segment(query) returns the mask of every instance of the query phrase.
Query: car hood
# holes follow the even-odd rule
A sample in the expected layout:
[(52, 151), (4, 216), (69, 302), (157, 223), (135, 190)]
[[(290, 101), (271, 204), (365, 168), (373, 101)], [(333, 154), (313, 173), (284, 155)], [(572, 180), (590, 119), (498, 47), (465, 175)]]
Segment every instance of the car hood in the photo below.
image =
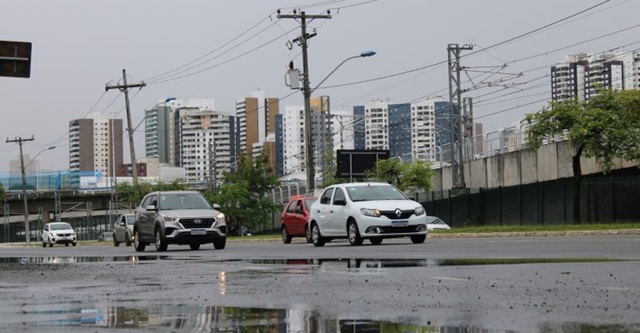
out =
[(183, 209), (179, 210), (165, 210), (158, 212), (164, 216), (173, 216), (181, 218), (213, 218), (220, 214), (220, 212), (216, 210), (210, 209)]
[(398, 208), (402, 210), (411, 210), (421, 206), (420, 204), (414, 201), (410, 200), (380, 200), (376, 201), (366, 201), (352, 202), (353, 207), (368, 208), (383, 210), (394, 210)]

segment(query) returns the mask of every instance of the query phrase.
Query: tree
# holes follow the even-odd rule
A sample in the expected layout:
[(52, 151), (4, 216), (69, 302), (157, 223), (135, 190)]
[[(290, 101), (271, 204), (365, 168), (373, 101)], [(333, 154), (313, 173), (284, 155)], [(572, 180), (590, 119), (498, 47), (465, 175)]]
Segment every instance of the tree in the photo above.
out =
[(163, 191), (186, 190), (187, 186), (179, 180), (174, 180), (172, 183), (166, 183), (161, 181), (156, 184), (152, 184), (147, 182), (138, 182), (137, 187), (125, 182), (118, 185), (116, 190), (118, 194), (119, 201), (124, 202), (128, 202), (134, 206), (138, 204), (146, 194), (155, 191)]
[(5, 202), (6, 200), (6, 195), (5, 190), (1, 182), (0, 184), (0, 202)]
[(559, 135), (567, 135), (575, 149), (575, 153), (572, 157), (572, 166), (574, 177), (574, 190), (573, 217), (574, 223), (580, 223), (580, 201), (582, 172), (580, 160), (582, 156), (596, 159), (605, 173), (609, 172), (614, 158), (622, 158), (628, 160), (638, 160), (640, 156), (640, 102), (640, 90), (601, 90), (598, 95), (585, 102), (570, 100), (554, 103), (540, 111), (526, 116), (526, 120), (530, 125), (527, 135), (529, 144), (536, 150), (547, 140)]
[(402, 162), (396, 158), (379, 160), (376, 164), (375, 167), (367, 171), (367, 178), (386, 182), (396, 186), (402, 191), (429, 190), (431, 187), (431, 179), (434, 173), (429, 163), (424, 161), (418, 160), (406, 163)]
[(268, 164), (268, 152), (264, 151), (255, 160), (247, 156), (241, 156), (237, 166), (237, 171), (233, 173), (227, 172), (224, 176), (224, 180), (215, 193), (209, 192), (205, 194), (211, 202), (219, 204), (227, 219), (227, 223), (231, 232), (238, 232), (242, 226), (253, 228), (264, 226), (271, 222), (273, 212), (278, 208), (266, 194), (277, 185), (277, 178)]

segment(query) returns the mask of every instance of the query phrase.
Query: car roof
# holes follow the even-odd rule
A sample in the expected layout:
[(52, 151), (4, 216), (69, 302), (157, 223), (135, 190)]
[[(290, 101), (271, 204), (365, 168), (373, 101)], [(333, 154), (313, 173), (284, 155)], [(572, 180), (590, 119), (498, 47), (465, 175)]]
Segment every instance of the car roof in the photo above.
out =
[(365, 186), (394, 186), (392, 185), (387, 183), (381, 182), (353, 182), (351, 183), (347, 183), (337, 184), (335, 185), (346, 186), (354, 187)]

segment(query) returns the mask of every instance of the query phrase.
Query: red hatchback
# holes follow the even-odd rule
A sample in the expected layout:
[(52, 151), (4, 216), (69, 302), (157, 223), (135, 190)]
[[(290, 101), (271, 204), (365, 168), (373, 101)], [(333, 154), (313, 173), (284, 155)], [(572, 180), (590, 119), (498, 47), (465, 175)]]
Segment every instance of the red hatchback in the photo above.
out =
[(311, 243), (311, 235), (307, 224), (307, 220), (309, 215), (309, 209), (311, 205), (318, 198), (314, 197), (306, 197), (301, 195), (291, 197), (289, 203), (284, 207), (281, 218), (281, 223), (282, 239), (285, 244), (290, 244), (293, 237), (305, 237), (308, 244)]

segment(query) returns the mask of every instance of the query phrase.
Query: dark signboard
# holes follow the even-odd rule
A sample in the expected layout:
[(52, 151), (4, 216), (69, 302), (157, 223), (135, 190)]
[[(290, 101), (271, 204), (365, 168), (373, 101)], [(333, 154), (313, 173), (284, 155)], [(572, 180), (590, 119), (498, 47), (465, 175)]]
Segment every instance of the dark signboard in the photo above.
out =
[(337, 172), (336, 176), (344, 178), (347, 177), (361, 177), (365, 175), (366, 171), (374, 167), (376, 162), (380, 160), (389, 158), (389, 150), (337, 150)]
[(31, 57), (32, 45), (30, 42), (0, 41), (0, 76), (12, 77), (30, 78)]

